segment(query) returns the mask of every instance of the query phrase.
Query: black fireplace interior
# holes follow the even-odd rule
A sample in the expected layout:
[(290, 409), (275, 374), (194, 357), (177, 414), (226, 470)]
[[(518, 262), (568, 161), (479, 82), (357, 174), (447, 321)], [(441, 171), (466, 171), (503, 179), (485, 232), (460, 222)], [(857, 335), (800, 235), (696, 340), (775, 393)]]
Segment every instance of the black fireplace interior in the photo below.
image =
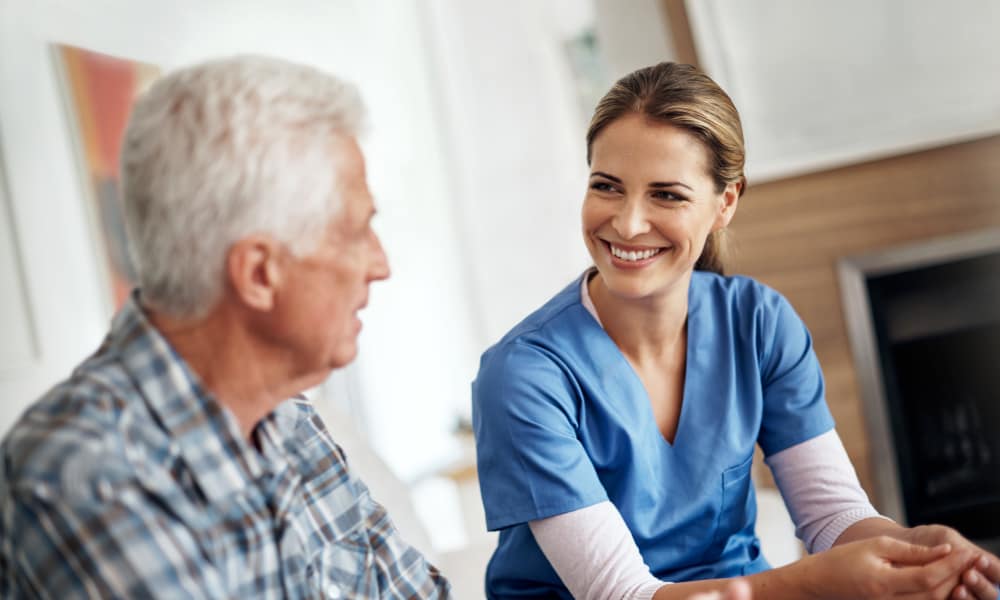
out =
[(989, 543), (993, 548), (1000, 539), (1000, 251), (987, 255), (866, 278), (880, 357), (905, 514), (908, 524), (940, 523), (953, 526), (969, 538)]

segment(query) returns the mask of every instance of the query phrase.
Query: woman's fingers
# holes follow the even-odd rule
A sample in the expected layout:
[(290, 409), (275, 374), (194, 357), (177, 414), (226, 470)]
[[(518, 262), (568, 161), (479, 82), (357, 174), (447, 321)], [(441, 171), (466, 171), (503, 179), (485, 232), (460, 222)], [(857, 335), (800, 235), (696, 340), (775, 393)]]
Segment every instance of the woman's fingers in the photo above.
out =
[(990, 553), (982, 553), (975, 565), (977, 570), (994, 584), (1000, 584), (1000, 560), (994, 555)]
[(688, 598), (688, 600), (752, 600), (751, 588), (747, 582), (741, 579), (738, 579), (731, 582), (723, 592), (709, 592), (697, 594)]
[(732, 582), (727, 588), (724, 593), (723, 600), (752, 600), (751, 586), (745, 581), (739, 579)]
[(945, 593), (941, 597), (947, 597), (949, 592), (959, 584), (964, 571), (968, 569), (973, 562), (974, 556), (967, 551), (955, 549), (944, 556), (926, 564), (911, 564), (890, 569), (886, 575), (893, 589), (905, 593), (944, 589)]
[(715, 591), (711, 592), (705, 592), (699, 593), (693, 596), (688, 597), (687, 600), (725, 600), (720, 592)]
[(968, 569), (963, 575), (961, 581), (962, 585), (958, 587), (964, 587), (967, 593), (963, 600), (996, 600), (998, 596), (997, 585), (983, 574), (979, 569), (980, 562), (977, 560), (975, 568)]
[(882, 558), (898, 565), (924, 565), (938, 560), (952, 552), (951, 544), (940, 544), (932, 547), (919, 544), (914, 544), (886, 536), (881, 536), (877, 542), (877, 549)]

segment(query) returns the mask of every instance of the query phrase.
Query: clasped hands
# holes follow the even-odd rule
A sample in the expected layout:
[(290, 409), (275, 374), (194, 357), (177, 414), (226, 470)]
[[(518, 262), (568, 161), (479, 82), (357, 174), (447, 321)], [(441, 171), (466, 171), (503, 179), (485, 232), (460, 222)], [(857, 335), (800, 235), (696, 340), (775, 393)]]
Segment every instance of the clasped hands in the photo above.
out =
[(859, 599), (898, 598), (953, 600), (997, 600), (1000, 580), (1000, 559), (975, 545), (951, 528), (938, 525), (930, 525), (898, 530), (889, 535), (882, 535), (836, 546), (827, 551), (803, 559), (799, 564), (808, 571), (803, 580), (811, 589), (814, 598)]
[[(889, 598), (951, 600), (997, 600), (1000, 580), (1000, 560), (992, 554), (976, 546), (951, 528), (933, 525), (894, 530), (891, 534), (881, 535), (838, 545), (824, 552), (809, 556), (785, 568), (792, 579), (785, 580), (788, 586), (776, 594), (782, 597), (799, 597), (832, 600), (869, 600)], [(745, 580), (735, 580), (722, 592), (701, 593), (693, 596), (688, 600), (751, 600), (751, 588)]]

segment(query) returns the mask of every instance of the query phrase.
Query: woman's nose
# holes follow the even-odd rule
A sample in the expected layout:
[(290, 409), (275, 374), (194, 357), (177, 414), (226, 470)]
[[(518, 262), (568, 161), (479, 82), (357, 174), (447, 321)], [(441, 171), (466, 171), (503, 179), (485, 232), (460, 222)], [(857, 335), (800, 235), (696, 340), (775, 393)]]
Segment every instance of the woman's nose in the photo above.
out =
[(644, 203), (639, 199), (628, 198), (619, 207), (618, 211), (613, 220), (612, 224), (618, 234), (624, 239), (631, 239), (650, 230), (650, 226), (645, 211)]

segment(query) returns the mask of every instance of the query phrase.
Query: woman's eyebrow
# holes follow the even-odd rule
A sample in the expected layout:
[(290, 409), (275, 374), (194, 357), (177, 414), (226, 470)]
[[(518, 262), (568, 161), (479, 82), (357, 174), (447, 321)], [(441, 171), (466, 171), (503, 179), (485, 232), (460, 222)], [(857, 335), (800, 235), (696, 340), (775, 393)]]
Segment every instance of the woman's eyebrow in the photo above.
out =
[(593, 171), (590, 176), (591, 178), (597, 176), (608, 179), (616, 183), (622, 183), (621, 179), (612, 175), (603, 172), (597, 171)]
[(649, 187), (656, 188), (664, 188), (673, 187), (677, 186), (686, 188), (693, 192), (694, 190), (688, 185), (678, 181), (670, 181), (668, 182), (653, 182), (649, 184)]
[[(680, 181), (669, 181), (665, 182), (651, 182), (648, 187), (655, 188), (683, 187), (693, 192), (694, 191), (692, 187)], [(601, 177), (612, 181), (621, 184), (622, 180), (615, 176), (599, 171), (595, 171), (591, 173), (590, 177)]]

